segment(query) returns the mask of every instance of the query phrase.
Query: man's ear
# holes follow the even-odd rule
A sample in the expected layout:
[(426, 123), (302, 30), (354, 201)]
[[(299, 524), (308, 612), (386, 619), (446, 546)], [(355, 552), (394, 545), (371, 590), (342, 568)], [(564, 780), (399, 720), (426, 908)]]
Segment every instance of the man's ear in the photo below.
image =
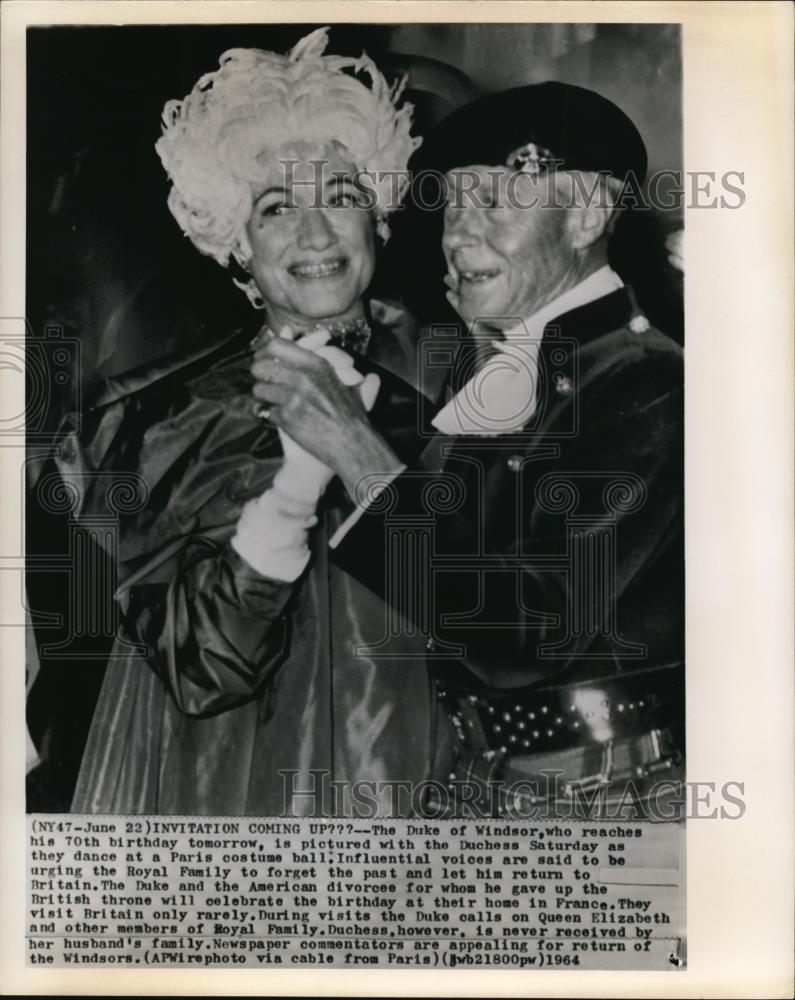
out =
[(572, 210), (572, 229), (571, 244), (574, 249), (584, 250), (592, 246), (608, 235), (612, 229), (615, 211), (613, 207), (602, 204), (592, 204), (590, 205), (581, 205)]
[(571, 244), (574, 249), (587, 249), (612, 232), (617, 214), (613, 189), (609, 178), (594, 174), (582, 174), (583, 182), (573, 188), (576, 192), (575, 205), (570, 213), (570, 222)]

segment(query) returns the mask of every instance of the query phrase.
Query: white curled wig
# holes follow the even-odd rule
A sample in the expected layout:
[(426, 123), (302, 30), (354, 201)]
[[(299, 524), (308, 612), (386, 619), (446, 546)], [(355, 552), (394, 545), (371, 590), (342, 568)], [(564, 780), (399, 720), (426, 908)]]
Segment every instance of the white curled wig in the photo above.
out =
[(408, 184), (407, 162), (421, 140), (410, 135), (412, 106), (396, 107), (405, 81), (391, 87), (365, 52), (359, 58), (325, 55), (329, 28), (319, 28), (303, 38), (285, 55), (257, 49), (230, 49), (220, 57), (220, 68), (201, 77), (185, 100), (170, 100), (162, 114), (163, 133), (155, 148), (173, 184), (168, 199), (169, 210), (198, 250), (228, 267), (231, 257), (245, 266), (252, 254), (245, 227), (253, 209), (253, 191), (262, 152), (296, 141), (342, 144), (357, 169), (368, 173), (368, 186), (373, 188), (378, 231), (385, 239), (388, 235), (387, 214), (397, 206)]

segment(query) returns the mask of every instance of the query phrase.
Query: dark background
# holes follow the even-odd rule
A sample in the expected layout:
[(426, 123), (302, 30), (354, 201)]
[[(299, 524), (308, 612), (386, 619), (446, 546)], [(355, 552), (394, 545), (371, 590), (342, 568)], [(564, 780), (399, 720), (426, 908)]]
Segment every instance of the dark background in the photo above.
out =
[[(103, 376), (124, 372), (164, 355), (185, 352), (227, 333), (252, 317), (249, 302), (214, 261), (202, 257), (182, 234), (165, 206), (169, 184), (154, 149), (166, 100), (185, 97), (201, 74), (217, 67), (219, 54), (232, 47), (258, 47), (283, 52), (318, 25), (222, 25), (28, 28), (27, 109), (27, 318), (35, 338), (51, 325), (80, 342), (80, 357), (62, 394), (46, 411), (50, 430), (73, 399), (76, 386), (88, 398)], [(415, 132), (421, 135), (454, 108), (483, 93), (553, 78), (593, 88), (618, 103), (633, 118), (648, 146), (650, 170), (682, 168), (680, 31), (677, 25), (459, 24), (337, 25), (332, 27), (328, 52), (358, 56), (364, 48), (389, 79), (408, 72), (406, 98), (415, 104)], [(100, 635), (87, 638), (74, 658), (43, 662), (29, 699), (28, 721), (43, 762), (29, 777), (29, 810), (67, 810), (110, 643)], [(663, 237), (682, 223), (678, 214), (627, 213), (610, 249), (615, 267), (634, 288), (654, 323), (682, 341), (681, 281), (666, 264)], [(423, 220), (430, 228), (419, 241), (409, 212), (393, 216), (393, 238), (380, 255), (373, 291), (406, 301), (425, 321), (448, 319), (441, 284), (442, 264), (434, 218)], [(31, 610), (63, 614), (63, 628), (37, 629), (37, 639), (52, 643), (68, 636), (69, 581), (65, 574), (28, 572), (27, 585)], [(28, 555), (45, 557), (68, 552), (68, 519), (44, 512), (31, 500), (27, 520)]]

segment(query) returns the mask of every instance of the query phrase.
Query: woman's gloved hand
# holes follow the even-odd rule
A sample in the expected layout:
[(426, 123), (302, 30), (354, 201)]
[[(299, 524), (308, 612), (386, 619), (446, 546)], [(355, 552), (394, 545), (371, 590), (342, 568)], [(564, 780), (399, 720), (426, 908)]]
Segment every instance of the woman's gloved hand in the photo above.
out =
[[(318, 522), (315, 513), (318, 501), (334, 474), (328, 466), (295, 443), (286, 433), (278, 429), (285, 458), (270, 488), (260, 497), (248, 502), (243, 509), (231, 545), (246, 562), (264, 576), (289, 582), (299, 578), (310, 557), (307, 541), (308, 530)], [(330, 333), (321, 329), (304, 336), (300, 342), (302, 347), (323, 357), (333, 368), (340, 381), (346, 386), (357, 387), (366, 411), (372, 409), (380, 387), (378, 376), (371, 374), (365, 377), (355, 370), (352, 357), (340, 349), (328, 344)], [(279, 337), (292, 340), (294, 335), (289, 327), (284, 327)], [(258, 408), (259, 415), (267, 419), (268, 411)]]
[[(284, 462), (272, 485), (283, 494), (311, 502), (315, 505), (334, 475), (333, 471), (325, 464), (295, 443), (283, 430), (278, 430), (284, 454)], [(357, 387), (365, 409), (369, 412), (374, 404), (380, 387), (379, 377), (372, 373), (365, 377), (355, 369), (353, 357), (341, 349), (329, 344), (331, 333), (321, 328), (303, 336), (297, 342), (303, 348), (311, 351), (329, 362), (341, 382), (348, 387)], [(279, 335), (282, 339), (294, 340), (294, 334), (289, 326), (284, 326)]]

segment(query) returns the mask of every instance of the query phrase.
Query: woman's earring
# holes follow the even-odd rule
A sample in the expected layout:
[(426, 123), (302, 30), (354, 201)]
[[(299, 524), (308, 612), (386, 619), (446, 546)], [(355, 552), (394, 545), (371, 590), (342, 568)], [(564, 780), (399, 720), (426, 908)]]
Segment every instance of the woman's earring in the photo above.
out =
[(255, 281), (252, 277), (246, 282), (233, 277), (233, 283), (245, 293), (251, 304), (255, 309), (260, 310), (265, 308), (265, 302)]
[(231, 258), (230, 268), (232, 272), (232, 279), (234, 284), (245, 293), (253, 307), (258, 310), (264, 309), (265, 302), (253, 277), (247, 260), (241, 258), (233, 254)]

